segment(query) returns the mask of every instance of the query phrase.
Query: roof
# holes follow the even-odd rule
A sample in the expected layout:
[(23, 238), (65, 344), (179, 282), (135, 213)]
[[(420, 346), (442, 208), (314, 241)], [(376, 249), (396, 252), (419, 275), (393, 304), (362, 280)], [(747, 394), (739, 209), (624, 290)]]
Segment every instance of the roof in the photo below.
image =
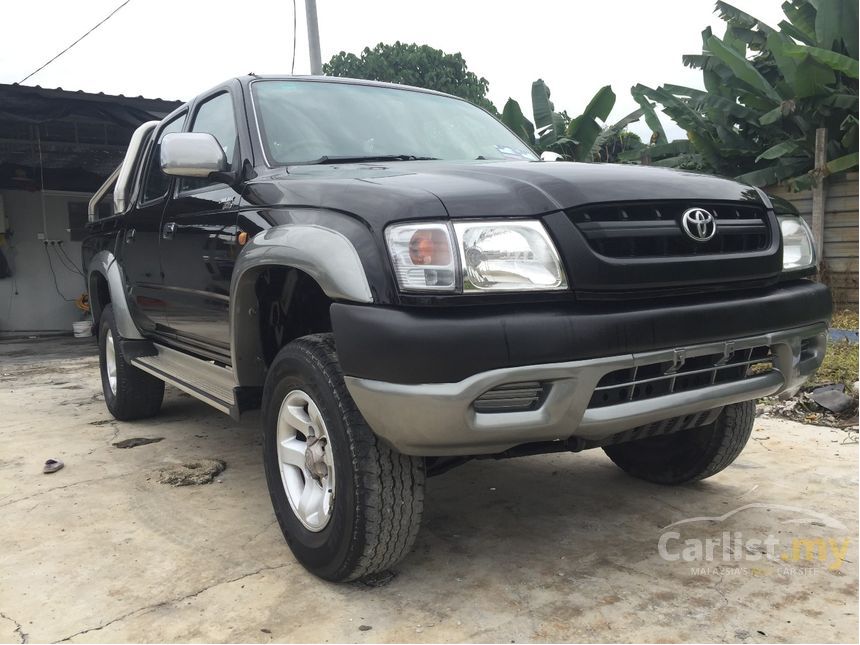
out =
[(17, 85), (0, 84), (0, 187), (37, 188), (43, 176), (46, 188), (95, 190), (120, 162), (132, 133), (143, 122), (160, 119), (180, 106), (182, 102), (135, 97)]
[(0, 84), (0, 120), (33, 124), (59, 120), (71, 116), (82, 117), (99, 121), (106, 121), (122, 127), (134, 127), (147, 120), (160, 119), (181, 105), (181, 101), (169, 101), (139, 97), (130, 97), (62, 90), (62, 88), (50, 89), (17, 85)]
[(27, 86), (15, 83), (11, 84), (0, 84), (0, 97), (15, 96), (29, 97), (33, 98), (40, 97), (50, 99), (66, 99), (80, 101), (89, 101), (113, 103), (117, 103), (156, 113), (167, 114), (183, 103), (183, 101), (158, 98), (146, 98), (142, 96), (131, 97), (121, 94), (115, 95), (107, 94), (103, 92), (91, 93), (80, 90), (66, 90), (62, 88), (44, 88), (38, 85)]

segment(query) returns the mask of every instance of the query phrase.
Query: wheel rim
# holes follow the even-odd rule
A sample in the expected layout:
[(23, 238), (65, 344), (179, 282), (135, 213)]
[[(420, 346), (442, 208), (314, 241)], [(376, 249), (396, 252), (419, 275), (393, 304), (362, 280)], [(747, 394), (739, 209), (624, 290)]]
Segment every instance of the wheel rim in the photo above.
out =
[(321, 531), (329, 522), (334, 501), (335, 479), (334, 462), (326, 426), (318, 407), (308, 394), (300, 390), (293, 390), (287, 394), (280, 408), (277, 424), (277, 450), (283, 487), (294, 514), (307, 529), (314, 532)]
[(108, 329), (105, 340), (105, 357), (107, 376), (109, 387), (112, 394), (115, 395), (117, 386), (116, 363), (116, 354), (114, 341), (111, 330)]

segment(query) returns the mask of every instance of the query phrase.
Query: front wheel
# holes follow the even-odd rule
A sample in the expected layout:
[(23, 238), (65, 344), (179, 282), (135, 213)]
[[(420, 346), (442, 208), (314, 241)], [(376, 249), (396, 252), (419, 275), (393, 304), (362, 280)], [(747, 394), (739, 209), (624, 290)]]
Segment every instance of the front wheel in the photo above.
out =
[(606, 453), (614, 463), (630, 475), (655, 483), (670, 485), (682, 484), (707, 478), (721, 471), (732, 463), (744, 448), (751, 434), (755, 416), (755, 402), (750, 401), (726, 406), (714, 422), (705, 426), (649, 438), (603, 447)]
[(267, 376), (263, 397), (263, 453), (267, 482), (277, 520), (294, 555), (310, 572), (330, 581), (353, 580), (392, 567), (410, 551), (419, 528), (423, 506), (425, 472), (423, 459), (402, 455), (381, 442), (368, 427), (346, 389), (331, 333), (301, 337), (284, 347), (274, 359)]

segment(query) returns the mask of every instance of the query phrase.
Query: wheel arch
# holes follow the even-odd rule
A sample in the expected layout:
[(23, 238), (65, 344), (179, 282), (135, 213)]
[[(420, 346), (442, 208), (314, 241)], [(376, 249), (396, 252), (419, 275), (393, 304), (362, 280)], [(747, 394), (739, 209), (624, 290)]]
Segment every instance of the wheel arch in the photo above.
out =
[[(324, 306), (326, 319), (329, 305), (335, 301), (373, 303), (373, 296), (358, 253), (349, 239), (340, 232), (317, 225), (287, 225), (273, 227), (257, 234), (243, 249), (234, 268), (230, 292), (231, 311), (230, 320), (231, 358), (237, 385), (253, 387), (263, 385), (268, 366), (266, 344), (263, 333), (264, 312), (260, 310), (265, 300), (261, 297), (260, 281), (275, 274), (288, 276), (306, 293), (313, 293), (313, 316), (320, 316), (319, 308)], [(324, 331), (310, 325), (308, 332)], [(320, 293), (325, 299), (324, 304), (319, 297)], [(292, 303), (287, 303), (288, 310)]]
[(118, 330), (122, 338), (129, 339), (142, 339), (141, 335), (134, 324), (125, 293), (125, 283), (121, 266), (111, 251), (103, 250), (95, 254), (88, 265), (87, 276), (87, 281), (89, 300), (95, 323), (98, 324), (99, 319), (106, 305), (111, 304), (114, 311)]

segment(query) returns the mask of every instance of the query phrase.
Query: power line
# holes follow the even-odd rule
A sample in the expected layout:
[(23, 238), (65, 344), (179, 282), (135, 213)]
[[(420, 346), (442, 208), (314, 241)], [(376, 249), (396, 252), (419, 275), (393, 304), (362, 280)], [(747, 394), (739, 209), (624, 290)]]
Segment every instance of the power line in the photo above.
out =
[(42, 70), (71, 49), (116, 14), (121, 9), (128, 4), (131, 0), (125, 0), (108, 15), (71, 44), (53, 57), (41, 66), (22, 79), (18, 84), (22, 84), (30, 78)]

